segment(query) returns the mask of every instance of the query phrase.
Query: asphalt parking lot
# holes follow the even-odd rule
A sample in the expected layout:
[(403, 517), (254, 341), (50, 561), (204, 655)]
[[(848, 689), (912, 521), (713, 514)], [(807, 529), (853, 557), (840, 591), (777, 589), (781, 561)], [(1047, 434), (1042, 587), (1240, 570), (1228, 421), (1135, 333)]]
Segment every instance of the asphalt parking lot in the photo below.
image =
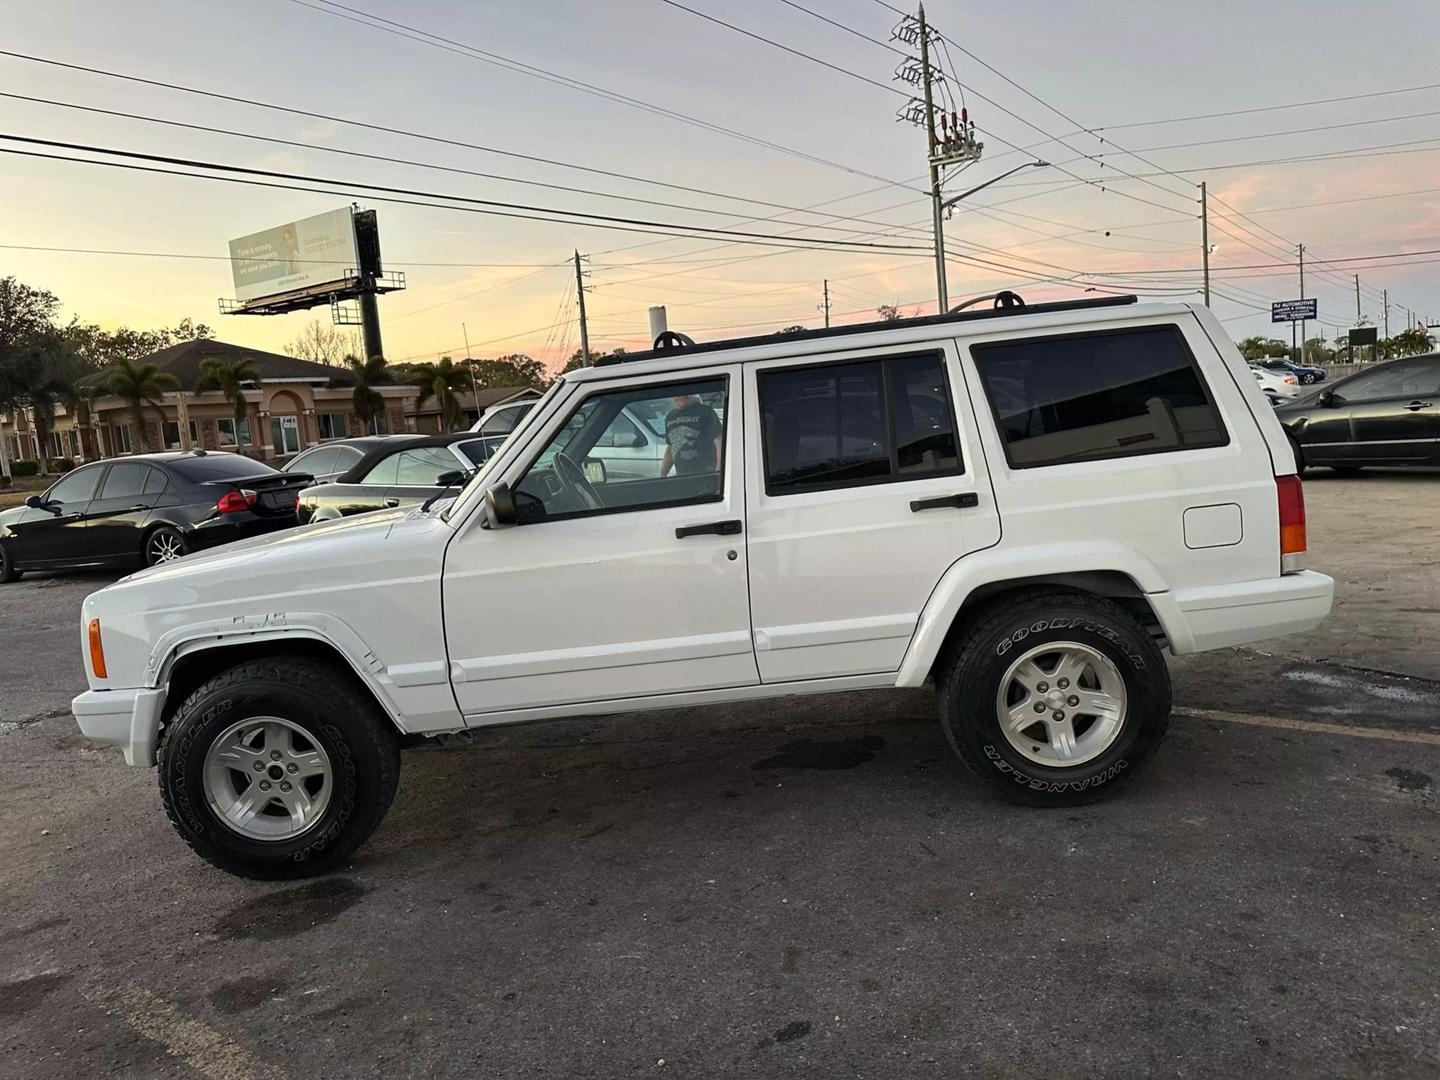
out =
[(66, 705), (81, 687), (78, 604), (107, 578), (29, 578), (0, 590), (0, 1068), (7, 1077), (587, 1076), (1086, 1077), (1215, 1076), (1433, 1077), (1440, 1073), (1440, 613), (1440, 474), (1375, 471), (1343, 479), (1321, 471), (1307, 479), (1312, 565), (1337, 577), (1338, 607), (1315, 634), (1172, 662), (1177, 710), (1161, 757), (1117, 800), (1063, 813), (1001, 805), (949, 757), (927, 693), (851, 695), (571, 721), (485, 733), (472, 748), (408, 750), (397, 805), (348, 871), (299, 886), (232, 879), (193, 858), (163, 818), (153, 775), (80, 738)]

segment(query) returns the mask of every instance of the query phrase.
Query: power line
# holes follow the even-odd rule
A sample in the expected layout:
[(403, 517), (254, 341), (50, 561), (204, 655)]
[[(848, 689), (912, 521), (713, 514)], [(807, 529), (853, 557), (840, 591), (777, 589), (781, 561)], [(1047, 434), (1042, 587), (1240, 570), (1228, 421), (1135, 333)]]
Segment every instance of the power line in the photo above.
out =
[[(887, 83), (880, 82), (852, 70), (825, 60), (714, 16), (687, 6), (675, 0), (658, 0), (662, 3), (788, 53), (893, 94), (909, 99), (910, 94)], [(791, 4), (800, 10), (815, 14), (797, 4)], [(840, 25), (832, 20), (816, 15), (833, 25)]]
[[(0, 97), (179, 128), (363, 159), (543, 188), (696, 213), (738, 217), (734, 212), (650, 199), (469, 169), (437, 163), (354, 150), (301, 140), (289, 139), (222, 127), (199, 124), (4, 91), (0, 91)], [(855, 221), (887, 227), (888, 223), (840, 214), (823, 213), (818, 215), (833, 220)], [(804, 227), (840, 231), (856, 232), (839, 226), (808, 222)], [(788, 213), (815, 212), (808, 209), (765, 202)]]
[[(909, 245), (893, 245), (812, 237), (793, 237), (592, 213), (368, 183), (360, 181), (321, 177), (132, 151), (115, 148), (0, 133), (0, 138), (29, 144), (237, 174), (249, 177), (268, 177), (317, 184), (337, 185), (367, 191), (408, 196), (430, 200), (442, 199), (449, 203), (429, 202), (419, 204), (445, 209), (466, 209), (475, 212), (514, 217), (525, 214), (564, 215), (565, 223), (681, 236), (695, 235), (703, 239), (722, 236), (760, 240), (789, 247), (792, 240), (847, 250), (862, 249), (924, 252), (922, 248)], [(116, 166), (137, 169), (141, 167), (115, 162), (59, 157), (1, 148), (1, 152), (97, 165)], [(193, 173), (153, 169), (175, 175), (207, 179), (230, 179)], [(561, 220), (557, 217), (538, 218), (531, 216), (527, 220)], [(462, 203), (461, 208), (447, 204)]]
[(1435, 83), (1317, 99), (1281, 104), (1253, 107), (1154, 120), (1105, 125), (1085, 130), (1098, 134), (1103, 132), (1173, 124), (1309, 107), (1440, 89), (1440, 83)]
[(302, 0), (290, 0), (299, 6), (446, 51), (564, 86), (571, 89), (672, 119), (818, 164), (896, 186), (903, 186), (899, 182), (707, 121), (690, 115), (542, 68), (509, 58), (394, 20), (329, 0), (318, 0), (324, 7)]
[[(209, 90), (184, 84), (148, 78), (121, 72), (8, 50), (0, 49), (1, 56), (78, 72), (306, 118), (458, 148), (473, 150), (528, 162), (585, 172), (606, 177), (793, 212), (802, 212), (796, 208), (759, 199), (664, 181), (500, 148), (439, 135), (401, 128)], [(884, 185), (906, 187), (904, 183), (877, 178), (884, 180)]]
[[(232, 262), (271, 261), (269, 257), (250, 259), (225, 255), (135, 250), (88, 248), (0, 243), (0, 249), (57, 253), (100, 255)], [(395, 262), (402, 263), (409, 267), (452, 268), (549, 268), (565, 263), (501, 263), (469, 262), (431, 262), (392, 257)], [(295, 259), (294, 262), (334, 265), (334, 260), (317, 260)]]

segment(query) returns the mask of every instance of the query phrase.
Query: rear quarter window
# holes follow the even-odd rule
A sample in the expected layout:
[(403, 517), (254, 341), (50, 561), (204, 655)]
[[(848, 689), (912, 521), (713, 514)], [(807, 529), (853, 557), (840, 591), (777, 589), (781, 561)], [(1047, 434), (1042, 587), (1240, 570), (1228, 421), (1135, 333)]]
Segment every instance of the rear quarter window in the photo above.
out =
[(1017, 469), (1227, 445), (1229, 438), (1195, 359), (1177, 326), (1168, 325), (973, 344), (971, 350), (1011, 468)]

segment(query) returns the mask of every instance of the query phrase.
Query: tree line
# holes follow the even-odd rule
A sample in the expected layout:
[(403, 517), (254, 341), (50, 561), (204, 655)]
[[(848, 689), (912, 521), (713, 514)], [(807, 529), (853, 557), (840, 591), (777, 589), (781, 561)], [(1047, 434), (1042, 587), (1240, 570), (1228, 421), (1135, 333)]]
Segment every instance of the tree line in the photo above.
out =
[[(1383, 360), (1427, 353), (1434, 349), (1436, 343), (1424, 328), (1410, 327), (1390, 337), (1379, 339), (1373, 349), (1373, 359)], [(1241, 340), (1237, 346), (1245, 360), (1278, 359), (1297, 359), (1290, 344), (1282, 340), (1256, 335)], [(1328, 343), (1322, 336), (1305, 340), (1302, 352), (1305, 362), (1321, 364), (1344, 362), (1349, 353), (1348, 338), (1339, 337)]]

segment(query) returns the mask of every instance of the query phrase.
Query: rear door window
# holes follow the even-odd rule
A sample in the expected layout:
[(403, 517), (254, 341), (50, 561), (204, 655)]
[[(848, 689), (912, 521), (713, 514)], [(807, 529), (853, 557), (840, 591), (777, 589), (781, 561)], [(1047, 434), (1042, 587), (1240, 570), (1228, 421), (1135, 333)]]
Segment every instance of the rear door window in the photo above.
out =
[(759, 372), (757, 379), (762, 420), (767, 494), (774, 495), (958, 474), (963, 472), (947, 378), (940, 354), (921, 354), (889, 358), (780, 368)]
[(1229, 438), (1193, 355), (1176, 325), (978, 343), (970, 347), (1011, 468), (1024, 468), (1226, 445)]
[[(154, 470), (148, 465), (122, 462), (112, 465), (106, 477), (99, 496), (102, 499), (114, 499), (137, 498), (147, 490), (147, 484)], [(158, 484), (149, 484), (149, 490), (152, 494), (162, 490), (164, 486), (162, 477)]]

